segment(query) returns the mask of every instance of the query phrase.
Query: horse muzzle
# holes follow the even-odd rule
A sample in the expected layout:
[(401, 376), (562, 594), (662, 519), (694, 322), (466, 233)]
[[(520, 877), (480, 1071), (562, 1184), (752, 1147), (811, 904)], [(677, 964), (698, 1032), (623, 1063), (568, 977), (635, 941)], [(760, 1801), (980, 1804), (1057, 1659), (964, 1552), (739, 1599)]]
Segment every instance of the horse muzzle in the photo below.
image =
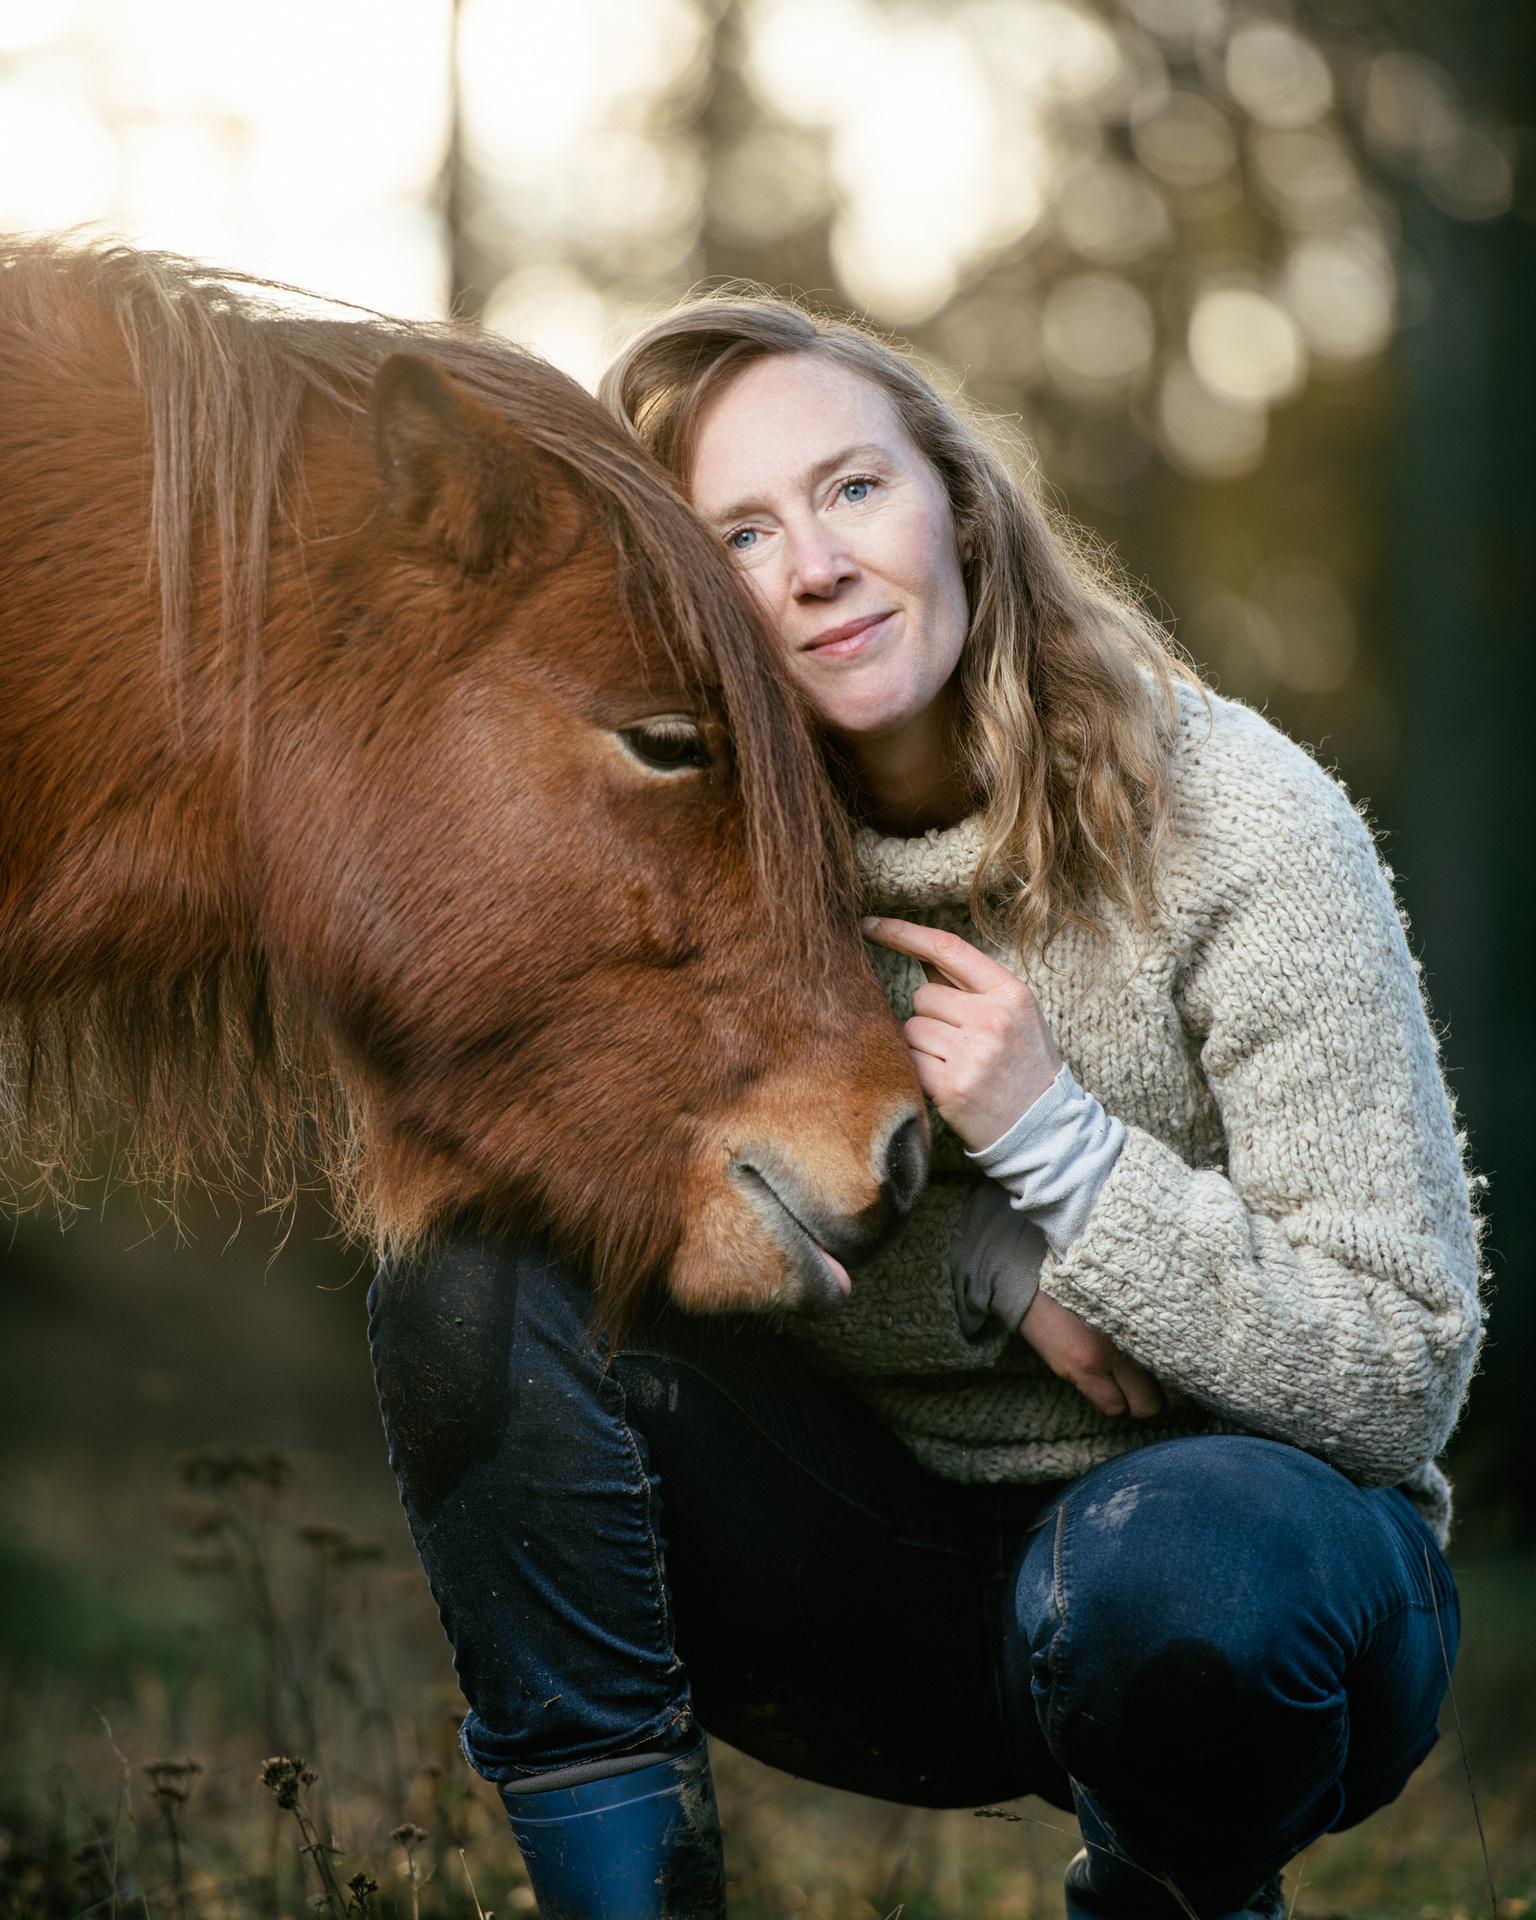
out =
[(874, 1197), (853, 1212), (839, 1207), (817, 1191), (817, 1182), (771, 1147), (744, 1145), (732, 1157), (730, 1177), (739, 1194), (785, 1256), (789, 1285), (773, 1305), (818, 1315), (839, 1311), (854, 1285), (846, 1264), (867, 1257), (888, 1239), (911, 1208), (927, 1177), (929, 1133), (921, 1109), (911, 1108), (896, 1115), (876, 1148), (872, 1170)]

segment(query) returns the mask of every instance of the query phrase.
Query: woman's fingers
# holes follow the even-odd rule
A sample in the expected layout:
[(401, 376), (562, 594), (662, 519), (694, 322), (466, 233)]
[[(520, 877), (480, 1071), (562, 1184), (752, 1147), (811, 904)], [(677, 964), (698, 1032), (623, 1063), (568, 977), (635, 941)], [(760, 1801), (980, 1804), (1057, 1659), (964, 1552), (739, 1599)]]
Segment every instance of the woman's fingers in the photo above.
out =
[(1166, 1406), (1165, 1393), (1156, 1379), (1116, 1349), (1113, 1367), (1114, 1377), (1123, 1396), (1127, 1409), (1133, 1418), (1143, 1419), (1152, 1417), (1163, 1412)]
[(915, 1013), (959, 1027), (964, 1027), (979, 1003), (975, 994), (939, 983), (929, 983), (915, 990), (912, 1003)]
[(931, 976), (913, 995), (914, 1012), (905, 1029), (922, 1089), (966, 1146), (975, 1151), (1002, 1137), (1056, 1079), (1063, 1061), (1029, 986), (958, 935), (899, 919), (871, 918), (862, 922), (867, 938), (918, 958)]
[(1015, 976), (956, 934), (895, 918), (871, 917), (861, 922), (864, 936), (875, 943), (909, 955), (940, 971), (954, 986), (973, 992), (987, 992), (999, 987), (1014, 988), (1019, 984)]
[(1100, 1412), (1110, 1417), (1122, 1416), (1128, 1408), (1124, 1393), (1112, 1373), (1096, 1371), (1083, 1372), (1075, 1377), (1068, 1375), (1069, 1382)]
[(1043, 1292), (1038, 1292), (1019, 1323), (1018, 1332), (1056, 1374), (1070, 1384), (1101, 1413), (1113, 1418), (1129, 1412), (1134, 1418), (1148, 1418), (1164, 1411), (1168, 1402), (1158, 1381), (1076, 1314)]
[(939, 1021), (915, 1016), (904, 1023), (903, 1032), (910, 1047), (915, 1051), (942, 1060), (949, 1058), (949, 1051), (958, 1038), (955, 1026)]

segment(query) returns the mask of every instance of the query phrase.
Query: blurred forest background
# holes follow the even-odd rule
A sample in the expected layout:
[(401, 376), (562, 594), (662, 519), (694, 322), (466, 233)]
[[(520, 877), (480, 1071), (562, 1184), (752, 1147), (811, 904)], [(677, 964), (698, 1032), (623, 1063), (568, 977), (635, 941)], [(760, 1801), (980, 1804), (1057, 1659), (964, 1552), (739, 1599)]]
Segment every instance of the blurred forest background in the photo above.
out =
[[(409, 315), (478, 317), (590, 381), (630, 324), (702, 280), (739, 275), (871, 315), (1023, 432), (1059, 504), (1109, 544), (1206, 674), (1313, 746), (1366, 804), (1398, 881), (1486, 1201), (1494, 1309), (1486, 1362), (1452, 1455), (1469, 1615), (1462, 1704), (1510, 1914), (1536, 1894), (1536, 1662), (1528, 1627), (1536, 1516), (1526, 1420), (1536, 1329), (1532, 1129), (1531, 653), (1536, 633), (1536, 8), (1517, 0), (877, 0), (266, 0), (260, 9), (185, 0), (0, 0), (0, 231), (82, 224)], [(389, 1898), (432, 1856), (437, 1899), (463, 1899), (457, 1843), (504, 1844), (451, 1747), (458, 1697), (395, 1501), (367, 1375), (363, 1263), (307, 1205), (289, 1231), (212, 1201), (179, 1234), (105, 1178), (71, 1229), (25, 1216), (0, 1243), (0, 1913), (108, 1910), (101, 1863), (136, 1818), (144, 1911), (245, 1912), (238, 1886), (260, 1880), (264, 1911), (299, 1911), (300, 1883), (176, 1829), (199, 1806), (250, 1822), (248, 1779), (220, 1744), (331, 1746), (326, 1817), (377, 1837), (408, 1814)], [(730, 1773), (741, 1913), (1053, 1913), (1052, 1877), (1072, 1845), (1031, 1827), (847, 1807), (824, 1833), (825, 1797), (783, 1798), (746, 1764)], [(1474, 1911), (1483, 1872), (1457, 1754), (1441, 1743), (1438, 1789), (1311, 1881), (1354, 1913)], [(529, 1904), (509, 1858), (494, 1855), (498, 1903)], [(197, 1754), (202, 1775), (142, 1774), (156, 1755)]]

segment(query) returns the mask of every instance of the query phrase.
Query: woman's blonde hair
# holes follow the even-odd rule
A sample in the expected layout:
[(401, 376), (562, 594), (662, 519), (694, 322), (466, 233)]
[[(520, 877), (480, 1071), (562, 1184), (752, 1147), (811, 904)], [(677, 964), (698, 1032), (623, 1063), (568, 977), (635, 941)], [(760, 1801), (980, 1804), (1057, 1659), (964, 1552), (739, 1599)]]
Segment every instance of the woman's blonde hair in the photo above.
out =
[(952, 505), (969, 602), (970, 627), (960, 667), (959, 747), (982, 809), (985, 849), (972, 890), (972, 918), (990, 937), (1015, 942), (1023, 959), (1039, 956), (1068, 924), (1102, 935), (1106, 900), (1126, 910), (1145, 941), (1156, 919), (1156, 862), (1169, 830), (1171, 745), (1176, 680), (1199, 684), (1158, 622), (1143, 608), (1090, 538), (1045, 504), (1036, 478), (1012, 475), (976, 425), (906, 356), (866, 330), (757, 289), (733, 286), (683, 302), (645, 327), (607, 368), (598, 394), (684, 486), (705, 405), (749, 363), (772, 354), (809, 353), (869, 379), (889, 397), (910, 439), (939, 473)]

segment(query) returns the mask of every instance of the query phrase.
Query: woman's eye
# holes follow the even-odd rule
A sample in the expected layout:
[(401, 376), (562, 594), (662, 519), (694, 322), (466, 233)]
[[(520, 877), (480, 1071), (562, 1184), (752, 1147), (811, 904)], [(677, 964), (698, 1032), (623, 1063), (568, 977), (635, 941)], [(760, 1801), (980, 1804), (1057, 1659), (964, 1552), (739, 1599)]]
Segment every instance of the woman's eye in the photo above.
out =
[(619, 730), (619, 738), (635, 757), (654, 770), (669, 772), (708, 769), (712, 763), (711, 753), (698, 727), (691, 721), (681, 718), (668, 718)]
[(729, 549), (735, 552), (746, 552), (751, 550), (757, 539), (757, 532), (754, 528), (744, 527), (733, 531), (726, 536), (726, 543)]
[(843, 498), (852, 504), (859, 504), (869, 497), (875, 483), (872, 479), (865, 477), (856, 477), (843, 481), (840, 490)]

